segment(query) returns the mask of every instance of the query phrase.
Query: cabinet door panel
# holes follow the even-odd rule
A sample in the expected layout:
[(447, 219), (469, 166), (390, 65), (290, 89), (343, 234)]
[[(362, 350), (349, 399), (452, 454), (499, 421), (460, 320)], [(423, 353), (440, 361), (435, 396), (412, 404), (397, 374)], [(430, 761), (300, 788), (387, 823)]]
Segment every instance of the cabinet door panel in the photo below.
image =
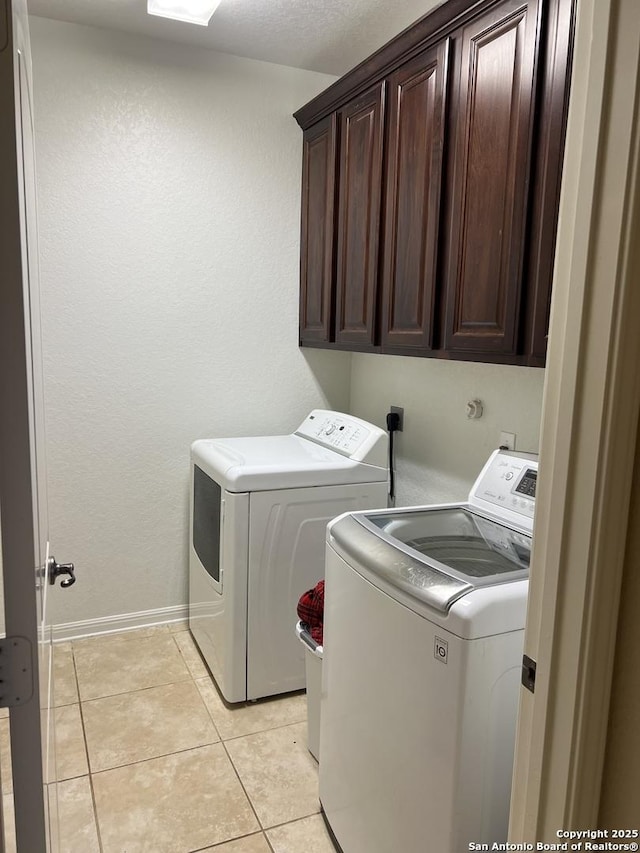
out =
[(375, 343), (376, 301), (382, 170), (382, 146), (384, 87), (383, 82), (340, 111), (340, 162), (337, 264), (336, 342), (370, 346)]
[(432, 348), (434, 309), (441, 199), (441, 184), (449, 46), (448, 39), (400, 68), (389, 79), (388, 107), (389, 121), (388, 131), (386, 197), (382, 298), (382, 351), (413, 349), (424, 351)]
[(571, 68), (571, 56), (573, 32), (573, 0), (548, 0), (545, 5), (546, 27), (546, 47), (540, 70), (540, 106), (534, 156), (534, 180), (531, 225), (529, 231), (527, 325), (525, 339), (525, 351), (532, 366), (544, 366), (545, 362), (549, 326), (551, 294), (562, 170)]
[(334, 209), (336, 154), (336, 118), (334, 113), (305, 132), (303, 142), (302, 210), (301, 243), (300, 330), (300, 343), (329, 342), (332, 338), (332, 303), (334, 267)]
[(444, 345), (446, 349), (510, 354), (516, 352), (525, 238), (527, 195), (530, 166), (535, 74), (539, 38), (538, 1), (516, 2), (510, 0), (467, 26), (463, 31), (459, 75), (457, 127), (447, 277), (447, 304)]

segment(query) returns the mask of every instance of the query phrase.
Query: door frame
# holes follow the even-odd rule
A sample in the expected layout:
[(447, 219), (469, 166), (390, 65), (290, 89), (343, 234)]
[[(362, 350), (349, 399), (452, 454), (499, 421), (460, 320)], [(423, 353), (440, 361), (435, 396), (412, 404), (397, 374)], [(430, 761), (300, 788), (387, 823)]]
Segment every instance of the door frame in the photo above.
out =
[(540, 477), (524, 652), (537, 662), (535, 694), (521, 688), (509, 838), (511, 842), (558, 841), (557, 830), (597, 828), (606, 741), (620, 594), (640, 404), (640, 252), (636, 235), (640, 232), (640, 19), (636, 0), (578, 0), (577, 11), (572, 84), (559, 223), (540, 450)]
[(16, 57), (16, 44), (28, 50), (26, 5), (24, 0), (0, 0), (0, 114), (4, 117), (0, 124), (0, 256), (3, 261), (0, 321), (0, 491), (0, 517), (2, 525), (2, 555), (6, 636), (25, 636), (31, 647), (33, 693), (29, 701), (10, 709), (10, 724), (17, 849), (37, 853), (46, 849), (46, 826), (41, 741), (40, 687), (38, 675), (38, 612), (36, 601), (34, 556), (38, 554), (37, 527), (38, 498), (33, 489), (35, 450), (31, 440), (34, 414), (30, 397), (33, 378), (31, 360), (29, 304), (25, 295), (25, 282), (28, 276), (26, 251), (22, 238), (25, 223), (20, 191), (22, 153), (17, 146), (18, 132), (15, 105), (20, 96)]

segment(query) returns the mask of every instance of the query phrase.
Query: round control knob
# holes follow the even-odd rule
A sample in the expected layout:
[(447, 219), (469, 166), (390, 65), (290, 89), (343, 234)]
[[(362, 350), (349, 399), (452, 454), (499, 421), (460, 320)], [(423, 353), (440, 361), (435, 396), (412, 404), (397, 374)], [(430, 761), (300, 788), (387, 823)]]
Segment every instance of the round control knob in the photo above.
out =
[(331, 424), (325, 429), (325, 434), (328, 435), (332, 434), (335, 430), (336, 429), (336, 425), (335, 424)]
[(509, 481), (512, 480), (514, 475), (513, 472), (507, 472), (505, 475), (505, 480)]

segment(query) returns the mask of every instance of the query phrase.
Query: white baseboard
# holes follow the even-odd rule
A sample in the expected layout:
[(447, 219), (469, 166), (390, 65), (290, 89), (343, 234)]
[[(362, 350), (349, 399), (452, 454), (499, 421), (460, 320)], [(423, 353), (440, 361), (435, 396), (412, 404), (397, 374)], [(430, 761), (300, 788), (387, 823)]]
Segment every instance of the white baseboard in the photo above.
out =
[(90, 636), (120, 632), (180, 621), (188, 619), (188, 604), (170, 607), (112, 616), (53, 625), (52, 630), (53, 641), (58, 642)]

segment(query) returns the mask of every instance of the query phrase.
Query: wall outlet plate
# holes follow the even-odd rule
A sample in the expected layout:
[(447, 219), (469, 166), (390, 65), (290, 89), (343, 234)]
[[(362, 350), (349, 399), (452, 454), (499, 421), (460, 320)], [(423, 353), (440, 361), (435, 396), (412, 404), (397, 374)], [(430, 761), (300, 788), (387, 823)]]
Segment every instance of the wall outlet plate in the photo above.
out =
[(508, 450), (514, 451), (516, 442), (516, 434), (508, 432), (502, 431), (500, 432), (499, 447), (501, 448), (505, 448)]
[(404, 413), (404, 408), (395, 406), (390, 406), (389, 410), (391, 413), (395, 413), (399, 415), (399, 423), (397, 431), (403, 431)]

